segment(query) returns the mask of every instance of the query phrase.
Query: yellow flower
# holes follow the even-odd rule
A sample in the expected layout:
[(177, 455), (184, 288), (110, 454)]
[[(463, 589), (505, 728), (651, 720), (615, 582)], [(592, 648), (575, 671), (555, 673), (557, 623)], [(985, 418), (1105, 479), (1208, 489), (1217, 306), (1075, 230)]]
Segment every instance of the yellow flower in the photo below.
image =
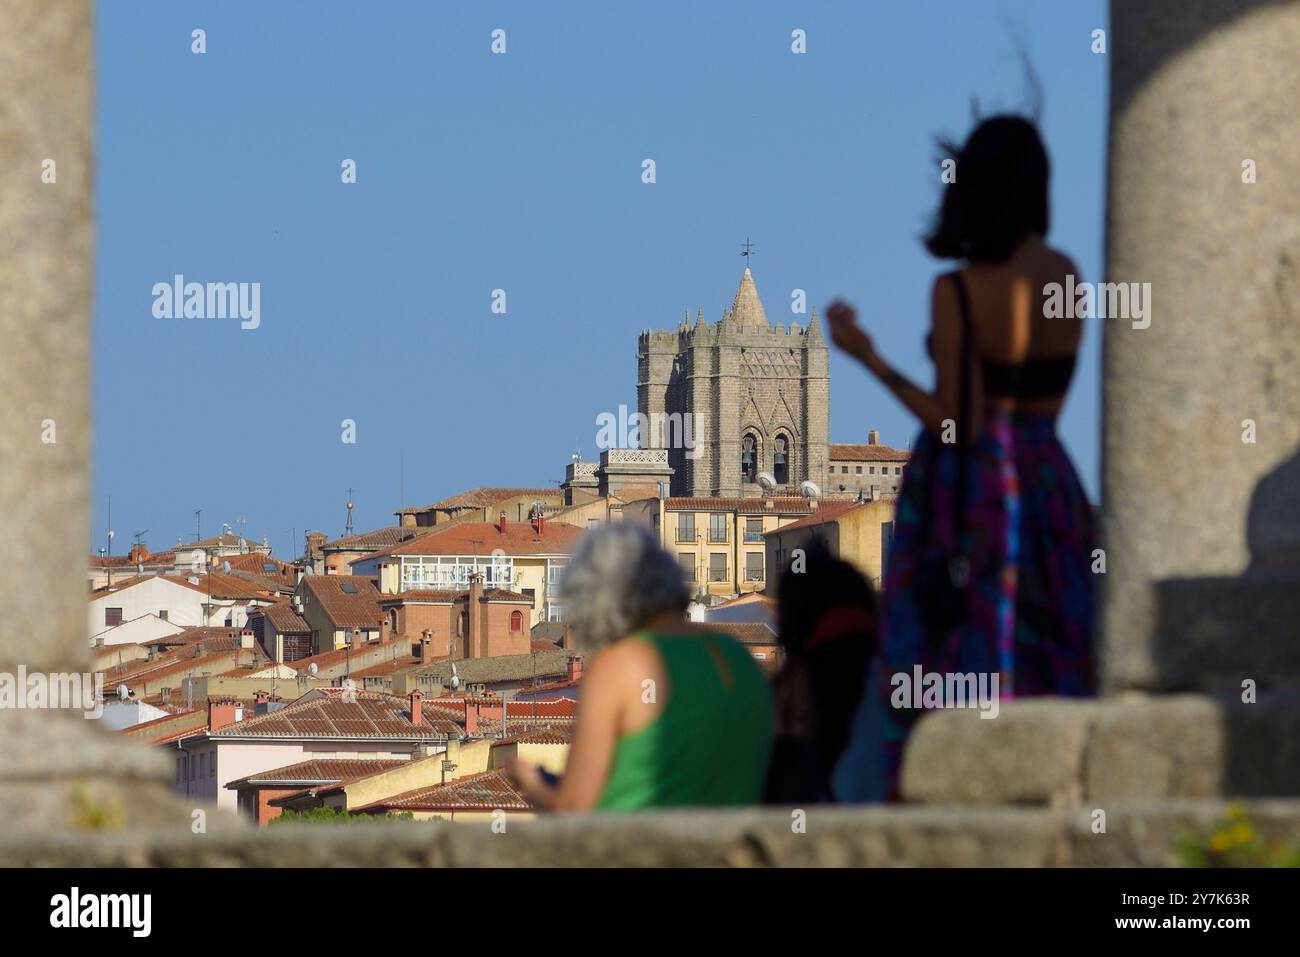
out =
[(1217, 853), (1223, 853), (1230, 849), (1233, 843), (1231, 834), (1224, 832), (1220, 832), (1213, 835), (1210, 839), (1210, 849)]
[(1245, 819), (1246, 813), (1244, 804), (1238, 801), (1234, 801), (1227, 804), (1226, 815), (1229, 820), (1239, 821)]
[(1253, 830), (1250, 824), (1242, 822), (1235, 825), (1230, 829), (1230, 834), (1234, 843), (1239, 844), (1245, 844), (1250, 842), (1253, 837)]

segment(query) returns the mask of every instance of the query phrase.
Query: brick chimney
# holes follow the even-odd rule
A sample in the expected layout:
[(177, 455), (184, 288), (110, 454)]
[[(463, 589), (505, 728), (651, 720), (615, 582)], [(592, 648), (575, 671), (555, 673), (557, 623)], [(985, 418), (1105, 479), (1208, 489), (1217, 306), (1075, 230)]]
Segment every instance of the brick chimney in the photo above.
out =
[(484, 657), (487, 650), (479, 645), (483, 642), (482, 629), (482, 609), (483, 583), (481, 574), (476, 573), (471, 576), (466, 610), (468, 618), (468, 658)]
[(477, 733), (478, 729), (478, 721), (479, 713), (477, 701), (468, 696), (465, 699), (465, 731), (467, 735), (472, 735)]
[(408, 695), (411, 724), (418, 726), (423, 724), (422, 715), (422, 705), (423, 693), (417, 688)]
[(362, 633), (360, 629), (354, 627), (351, 633), (351, 650), (355, 652), (360, 650), (362, 646)]
[(581, 679), (583, 671), (581, 656), (571, 655), (567, 659), (567, 670), (566, 668), (567, 679), (571, 681)]
[(565, 625), (562, 632), (560, 644), (561, 649), (566, 650), (572, 650), (574, 646), (573, 632), (571, 626)]
[(414, 656), (418, 661), (424, 664), (428, 664), (432, 659), (433, 653), (432, 630), (426, 628), (422, 632), (420, 641), (413, 648)]
[(498, 531), (504, 533), (506, 529), (507, 519), (505, 510), (499, 511)]
[(218, 730), (242, 720), (242, 702), (237, 698), (229, 696), (209, 696), (208, 701), (208, 718), (207, 727), (208, 731)]
[(443, 784), (453, 781), (460, 777), (459, 769), (461, 744), (459, 736), (453, 734), (448, 737), (441, 770)]

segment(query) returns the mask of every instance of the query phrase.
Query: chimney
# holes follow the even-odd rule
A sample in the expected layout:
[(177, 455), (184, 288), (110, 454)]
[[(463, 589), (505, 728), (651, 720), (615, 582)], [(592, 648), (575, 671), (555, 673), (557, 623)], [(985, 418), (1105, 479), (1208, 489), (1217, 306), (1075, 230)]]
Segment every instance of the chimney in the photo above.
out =
[(873, 429), (868, 432), (868, 445), (876, 446), (880, 444), (880, 438), (878, 430)]
[(254, 631), (250, 628), (244, 627), (240, 633), (240, 646), (241, 650), (252, 650), (254, 646)]
[(472, 735), (477, 733), (478, 729), (478, 704), (476, 699), (467, 695), (464, 700), (465, 704), (465, 731), (467, 735)]
[(565, 625), (562, 632), (560, 644), (561, 649), (571, 651), (574, 646), (572, 626)]
[(499, 513), (499, 518), (498, 531), (504, 533), (506, 529), (506, 511), (502, 510)]
[(582, 675), (582, 660), (581, 656), (571, 655), (567, 659), (567, 679), (571, 681), (581, 680)]
[(468, 658), (485, 657), (485, 649), (480, 647), (482, 627), (482, 607), (483, 585), (481, 574), (476, 573), (471, 576), (466, 610), (468, 618)]
[(355, 652), (360, 650), (362, 645), (362, 633), (360, 629), (356, 627), (354, 627), (351, 633), (351, 650)]
[(453, 734), (448, 736), (442, 767), (442, 783), (456, 780), (459, 776), (458, 769), (460, 762), (460, 756), (461, 742), (459, 736)]
[(208, 718), (207, 727), (208, 731), (215, 731), (235, 723), (242, 719), (242, 704), (238, 698), (227, 696), (210, 696), (208, 700)]
[(418, 726), (423, 724), (422, 715), (422, 701), (423, 695), (421, 691), (417, 688), (410, 693), (408, 697), (411, 723)]

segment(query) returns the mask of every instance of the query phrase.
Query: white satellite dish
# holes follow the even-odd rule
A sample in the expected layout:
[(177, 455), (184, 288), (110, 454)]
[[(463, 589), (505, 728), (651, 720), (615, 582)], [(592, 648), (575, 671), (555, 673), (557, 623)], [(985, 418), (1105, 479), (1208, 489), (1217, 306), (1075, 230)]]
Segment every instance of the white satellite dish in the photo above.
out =
[(228, 560), (223, 560), (222, 565), (223, 571), (228, 574), (231, 572), (231, 568), (230, 564)]
[(124, 701), (129, 699), (130, 695), (130, 689), (124, 684), (120, 684), (116, 689), (119, 699)]
[(451, 661), (452, 675), (449, 682), (449, 685), (454, 691), (460, 687), (460, 678), (455, 663)]
[(311, 677), (315, 677), (318, 672), (318, 666), (316, 662), (312, 662), (309, 666), (308, 671)]
[(764, 493), (769, 493), (775, 489), (777, 485), (775, 478), (771, 473), (764, 472), (757, 475), (757, 482)]
[(800, 484), (800, 492), (806, 498), (813, 499), (821, 497), (821, 491), (818, 485), (811, 481), (805, 481)]

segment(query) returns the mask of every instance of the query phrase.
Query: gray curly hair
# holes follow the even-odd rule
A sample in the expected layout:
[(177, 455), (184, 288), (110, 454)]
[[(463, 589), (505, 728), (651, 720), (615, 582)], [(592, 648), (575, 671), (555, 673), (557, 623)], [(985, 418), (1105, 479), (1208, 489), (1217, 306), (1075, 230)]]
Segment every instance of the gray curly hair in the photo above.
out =
[(616, 522), (586, 533), (562, 576), (559, 589), (566, 609), (565, 621), (572, 628), (575, 645), (582, 650), (594, 651), (624, 637), (663, 612), (683, 612), (689, 601), (689, 594), (680, 567), (645, 527), (629, 522)]

